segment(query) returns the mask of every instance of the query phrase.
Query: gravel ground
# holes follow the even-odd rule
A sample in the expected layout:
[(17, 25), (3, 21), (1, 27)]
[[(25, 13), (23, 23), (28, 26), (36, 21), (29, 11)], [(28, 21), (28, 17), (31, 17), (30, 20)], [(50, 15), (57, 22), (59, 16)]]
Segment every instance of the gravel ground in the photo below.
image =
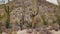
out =
[[(15, 33), (20, 34), (47, 34), (47, 33), (42, 31), (40, 32), (41, 31), (36, 31), (34, 28), (32, 32), (32, 29), (26, 30), (28, 29), (23, 29), (25, 30), (19, 30)], [(60, 34), (60, 31), (51, 30), (49, 34)], [(2, 32), (2, 34), (6, 34), (8, 33)], [(14, 34), (14, 31), (11, 33)]]
[[(12, 32), (12, 34), (56, 34), (60, 34), (60, 30), (58, 26), (59, 25), (54, 25), (50, 26), (42, 26), (41, 28), (37, 28), (33, 29), (34, 28), (29, 28), (21, 30), (20, 27), (16, 26), (11, 29), (13, 30), (9, 29), (4, 29), (2, 30), (2, 34), (7, 34), (11, 34), (11, 30)], [(9, 30), (9, 33), (8, 32)]]

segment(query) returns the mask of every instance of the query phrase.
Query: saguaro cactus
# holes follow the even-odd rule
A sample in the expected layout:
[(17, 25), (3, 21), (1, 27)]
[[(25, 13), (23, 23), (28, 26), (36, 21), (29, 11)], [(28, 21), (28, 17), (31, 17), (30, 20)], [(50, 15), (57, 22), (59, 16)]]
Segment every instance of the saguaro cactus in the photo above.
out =
[(34, 27), (34, 17), (36, 16), (37, 12), (37, 5), (36, 7), (37, 3), (36, 4), (37, 0), (32, 0), (32, 17), (33, 15), (32, 20), (32, 27)]
[[(10, 17), (10, 12), (12, 11), (13, 7), (9, 7), (9, 4), (8, 6), (4, 4), (2, 5), (4, 5), (4, 9), (7, 15), (6, 27), (8, 28), (9, 27)], [(9, 0), (8, 1), (9, 3)]]
[[(10, 8), (8, 4), (8, 6), (4, 4), (3, 4), (5, 12), (7, 17), (6, 24), (5, 23), (6, 28), (9, 28), (10, 24), (10, 11), (11, 13), (13, 6), (11, 9), (11, 6)], [(9, 0), (8, 0), (8, 2), (9, 4)], [(10, 32), (11, 34), (13, 33), (11, 32)], [(8, 32), (9, 32), (9, 31), (8, 30)]]

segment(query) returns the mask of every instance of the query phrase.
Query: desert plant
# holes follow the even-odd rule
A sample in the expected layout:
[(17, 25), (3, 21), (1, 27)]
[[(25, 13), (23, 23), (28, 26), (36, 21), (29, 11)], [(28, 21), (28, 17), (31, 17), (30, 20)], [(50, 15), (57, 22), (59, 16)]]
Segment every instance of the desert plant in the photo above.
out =
[[(5, 12), (7, 17), (6, 24), (5, 23), (6, 28), (9, 28), (10, 24), (10, 12), (12, 11), (13, 7), (11, 5), (11, 8), (5, 4), (3, 4)], [(7, 31), (11, 33), (13, 32)], [(8, 4), (9, 2), (9, 0), (8, 0)]]
[(42, 17), (43, 23), (44, 25), (48, 25), (48, 21), (46, 21), (44, 15), (40, 16)]
[[(12, 11), (13, 7), (12, 8), (8, 8), (10, 7), (5, 4), (3, 4), (3, 5), (5, 12), (4, 16), (1, 16), (0, 14), (0, 19), (6, 16), (7, 16), (7, 19), (5, 23), (7, 24), (5, 24), (6, 28), (9, 28), (10, 20), (10, 12)], [(1, 28), (0, 31), (1, 32), (2, 32)], [(3, 1), (4, 0), (2, 0), (2, 1)], [(8, 1), (9, 3), (9, 0)]]
[(10, 18), (9, 6), (5, 7), (4, 5), (5, 11), (7, 14), (7, 18), (8, 16), (6, 23), (6, 28), (10, 27), (9, 26)]
[[(8, 28), (9, 27), (10, 17), (10, 12), (11, 12), (13, 8), (12, 5), (10, 9), (10, 7), (5, 5), (6, 4), (2, 4), (4, 5), (4, 9), (7, 15), (6, 27)], [(8, 0), (8, 4), (9, 2), (9, 0)]]
[(59, 11), (58, 10), (60, 9), (56, 10), (58, 9), (54, 9), (55, 17), (57, 18), (57, 22), (59, 25), (60, 27), (60, 18)]
[(36, 4), (37, 0), (32, 0), (32, 28), (33, 28), (35, 23), (34, 22), (34, 18), (37, 14), (39, 12), (35, 12), (38, 10), (36, 9), (37, 7), (36, 8), (37, 2)]

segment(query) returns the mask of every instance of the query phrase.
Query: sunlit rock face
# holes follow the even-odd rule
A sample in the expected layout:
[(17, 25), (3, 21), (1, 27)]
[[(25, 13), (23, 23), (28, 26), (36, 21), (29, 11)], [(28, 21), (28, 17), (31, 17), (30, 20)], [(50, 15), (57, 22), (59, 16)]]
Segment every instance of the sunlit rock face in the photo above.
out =
[[(10, 23), (16, 24), (17, 23), (18, 25), (20, 25), (20, 23), (22, 23), (25, 24), (23, 25), (24, 28), (26, 26), (27, 27), (27, 26), (31, 26), (31, 22), (33, 24), (33, 26), (38, 27), (42, 26), (44, 23), (47, 23), (48, 25), (52, 25), (53, 23), (57, 23), (58, 21), (57, 21), (57, 17), (56, 14), (58, 15), (58, 17), (60, 17), (59, 13), (60, 13), (60, 10), (59, 10), (60, 9), (59, 7), (46, 1), (43, 1), (43, 0), (36, 0), (34, 2), (32, 0), (16, 0), (14, 2), (11, 2), (11, 3), (7, 4), (10, 7), (13, 6), (13, 10), (11, 11), (11, 13), (10, 13)], [(24, 25), (26, 25), (24, 26)]]
[(57, 0), (45, 0), (56, 5), (58, 5), (58, 4)]

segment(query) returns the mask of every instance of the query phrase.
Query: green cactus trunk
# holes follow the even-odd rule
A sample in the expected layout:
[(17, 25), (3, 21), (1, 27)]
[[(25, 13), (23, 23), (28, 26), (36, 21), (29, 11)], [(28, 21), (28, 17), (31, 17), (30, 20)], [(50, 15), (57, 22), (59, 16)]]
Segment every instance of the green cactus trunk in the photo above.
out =
[(6, 23), (6, 27), (9, 28), (10, 18), (9, 6), (7, 6), (8, 11), (7, 9), (7, 15), (8, 17)]
[(10, 27), (9, 26), (10, 18), (9, 6), (6, 6), (4, 3), (4, 9), (6, 13), (7, 17), (6, 24), (6, 28)]

